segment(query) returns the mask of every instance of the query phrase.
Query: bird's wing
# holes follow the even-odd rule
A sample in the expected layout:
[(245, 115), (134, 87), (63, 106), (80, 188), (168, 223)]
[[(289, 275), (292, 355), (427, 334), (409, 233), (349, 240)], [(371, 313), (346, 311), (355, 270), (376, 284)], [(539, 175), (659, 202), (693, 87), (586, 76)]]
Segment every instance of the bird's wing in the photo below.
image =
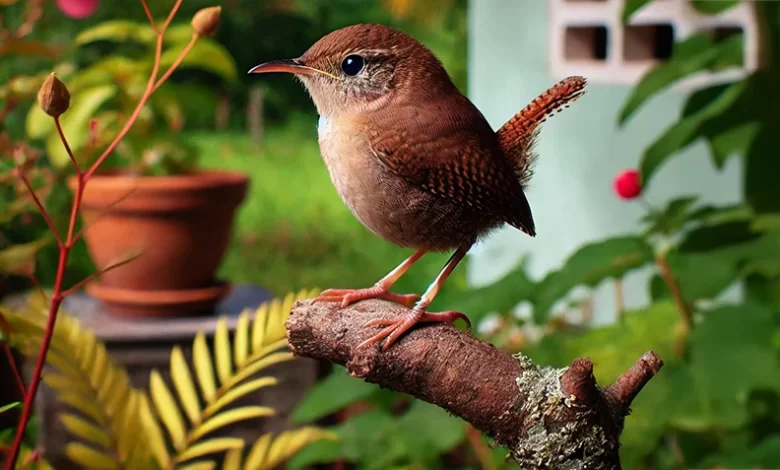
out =
[[(481, 114), (469, 102), (460, 106), (413, 106), (395, 110), (389, 122), (386, 115), (381, 121), (392, 125), (375, 125), (370, 127), (372, 135), (370, 139), (372, 152), (392, 173), (434, 195), (457, 201), (476, 210), (502, 216), (511, 224), (533, 236), (534, 230), (530, 207), (511, 167), (501, 153), (497, 137)], [(451, 114), (453, 109), (458, 111), (457, 115)]]

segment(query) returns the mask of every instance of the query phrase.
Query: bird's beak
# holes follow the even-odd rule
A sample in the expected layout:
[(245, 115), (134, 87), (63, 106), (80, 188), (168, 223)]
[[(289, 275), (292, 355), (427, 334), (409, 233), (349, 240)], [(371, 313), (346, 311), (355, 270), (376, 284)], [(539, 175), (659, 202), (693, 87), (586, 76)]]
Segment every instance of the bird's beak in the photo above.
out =
[(335, 79), (338, 78), (324, 71), (308, 66), (304, 65), (300, 59), (281, 59), (267, 62), (256, 66), (248, 71), (249, 74), (272, 73), (282, 72), (302, 75), (321, 74)]

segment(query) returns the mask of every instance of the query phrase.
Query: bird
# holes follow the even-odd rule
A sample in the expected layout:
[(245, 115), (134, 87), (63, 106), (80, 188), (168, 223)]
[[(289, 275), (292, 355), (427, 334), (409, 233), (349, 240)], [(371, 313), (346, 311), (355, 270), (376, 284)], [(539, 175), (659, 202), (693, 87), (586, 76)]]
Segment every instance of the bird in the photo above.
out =
[[(342, 308), (362, 300), (381, 299), (406, 306), (409, 312), (395, 319), (376, 318), (362, 325), (366, 328), (381, 327), (377, 333), (359, 344), (358, 348), (379, 344), (384, 352), (417, 323), (454, 322), (460, 318), (471, 328), (468, 316), (458, 311), (432, 312), (427, 310), (450, 274), (478, 241), (507, 224), (534, 238), (536, 229), (526, 191), (537, 157), (535, 146), (541, 123), (584, 94), (587, 80), (579, 75), (565, 78), (538, 96), (496, 131), (473, 103), (461, 93), (439, 59), (428, 47), (408, 34), (382, 24), (355, 24), (335, 30), (318, 39), (300, 57), (269, 61), (251, 68), (248, 74), (289, 73), (302, 82), (319, 114), (317, 126), (319, 149), (333, 185), (345, 205), (366, 228), (389, 243), (415, 251), (411, 255), (371, 287), (355, 289), (327, 289), (314, 302), (340, 302)], [(442, 269), (422, 295), (394, 293), (390, 288), (426, 253), (453, 252)]]

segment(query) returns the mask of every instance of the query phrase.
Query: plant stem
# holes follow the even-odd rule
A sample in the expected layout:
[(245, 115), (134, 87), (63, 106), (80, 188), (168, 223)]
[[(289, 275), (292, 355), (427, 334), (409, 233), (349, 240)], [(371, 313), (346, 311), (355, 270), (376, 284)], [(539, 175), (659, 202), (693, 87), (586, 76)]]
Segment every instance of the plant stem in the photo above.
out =
[[(164, 34), (173, 18), (180, 5), (183, 0), (177, 0), (166, 21), (158, 32), (153, 67), (145, 91), (127, 122), (111, 144), (107, 148), (98, 158), (84, 175), (87, 180), (93, 175), (98, 168), (115, 149), (130, 129), (141, 112), (144, 106), (153, 92), (160, 66), (160, 62), (164, 39)], [(179, 57), (174, 63), (181, 62)], [(167, 71), (172, 73), (173, 66)], [(145, 4), (145, 0), (141, 1)]]
[(81, 175), (81, 171), (72, 151), (69, 145), (65, 136), (60, 122), (59, 117), (54, 117), (55, 125), (61, 140), (65, 148), (75, 172), (79, 176)]
[(28, 179), (20, 169), (18, 176), (24, 184), (35, 203), (47, 225), (53, 235), (60, 246), (62, 245), (62, 240), (48, 213), (32, 187)]
[[(9, 453), (6, 470), (13, 470), (20, 451), (25, 429), (30, 418), (50, 343), (52, 339), (58, 311), (65, 296), (62, 287), (69, 254), (75, 242), (74, 232), (85, 185), (98, 168), (113, 151), (131, 128), (149, 98), (156, 88), (157, 75), (159, 71), (165, 32), (183, 0), (177, 0), (162, 27), (157, 33), (157, 41), (153, 68), (144, 93), (134, 111), (123, 128), (107, 148), (93, 164), (86, 173), (81, 173), (57, 119), (55, 120), (60, 137), (76, 170), (78, 182), (70, 217), (66, 240), (63, 242), (29, 183), (20, 172), (27, 187), (47, 222), (52, 233), (57, 237), (60, 251), (56, 276), (44, 335), (28, 390), (24, 397), (23, 410), (17, 427), (13, 445)], [(184, 54), (192, 47), (189, 46), (167, 71), (165, 77), (169, 76), (182, 59)], [(148, 12), (147, 0), (141, 0), (144, 7)]]
[(22, 412), (16, 431), (14, 442), (9, 454), (6, 470), (14, 470), (23, 439), (26, 426), (30, 419), (35, 398), (40, 381), (45, 360), (52, 337), (58, 310), (62, 300), (60, 293), (67, 259), (70, 248), (68, 245), (60, 245), (60, 254), (55, 282), (54, 291), (51, 302), (44, 335), (28, 390), (25, 396)]
[(664, 254), (662, 253), (657, 255), (656, 262), (659, 268), (662, 277), (669, 288), (674, 300), (681, 315), (685, 328), (689, 331), (693, 326), (692, 313), (690, 308), (683, 298), (677, 281), (674, 276), (666, 258)]
[(189, 52), (197, 41), (199, 37), (195, 32), (188, 43), (184, 48), (181, 53), (169, 68), (155, 84), (152, 91), (156, 91), (170, 76), (176, 68), (180, 65), (184, 58)]
[(621, 318), (625, 308), (624, 296), (622, 279), (616, 278), (614, 282), (615, 295), (616, 309), (618, 317)]
[(19, 398), (23, 400), (26, 395), (25, 386), (23, 379), (16, 365), (10, 345), (6, 341), (4, 344), (4, 350), (16, 382), (16, 385), (21, 398)]

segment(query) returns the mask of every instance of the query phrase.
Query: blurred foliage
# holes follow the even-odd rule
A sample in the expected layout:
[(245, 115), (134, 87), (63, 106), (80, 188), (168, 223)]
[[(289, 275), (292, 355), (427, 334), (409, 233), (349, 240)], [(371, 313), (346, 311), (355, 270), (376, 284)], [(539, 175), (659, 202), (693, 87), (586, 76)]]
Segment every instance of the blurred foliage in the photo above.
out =
[[(240, 315), (231, 340), (226, 317), (219, 317), (215, 331), (213, 350), (207, 345), (205, 333), (196, 334), (193, 344), (192, 370), (179, 346), (173, 348), (170, 358), (170, 386), (156, 369), (151, 373), (149, 391), (137, 389), (130, 384), (128, 372), (112, 360), (103, 342), (66, 312), (60, 312), (46, 362), (53, 369), (43, 378), (58, 400), (71, 410), (58, 416), (71, 439), (64, 450), (68, 458), (83, 468), (122, 469), (170, 469), (175, 468), (267, 470), (274, 468), (311, 442), (322, 440), (334, 440), (336, 436), (317, 427), (305, 426), (278, 435), (264, 434), (247, 450), (243, 439), (214, 434), (235, 423), (272, 416), (276, 413), (272, 407), (255, 405), (235, 406), (235, 402), (248, 394), (278, 384), (272, 376), (258, 377), (267, 367), (293, 359), (292, 353), (282, 350), (286, 344), (284, 324), (295, 301), (310, 297), (317, 292), (300, 291), (265, 303), (254, 310), (246, 309)], [(4, 340), (25, 354), (36, 356), (45, 327), (48, 300), (37, 294), (31, 294), (22, 310), (1, 312), (14, 332)]]
[[(101, 23), (80, 32), (73, 40), (65, 61), (55, 65), (61, 79), (66, 83), (71, 94), (70, 108), (59, 121), (79, 164), (88, 167), (116, 137), (142, 97), (153, 68), (156, 36), (149, 22), (134, 22), (127, 20), (114, 20)], [(141, 111), (133, 127), (107, 162), (106, 168), (120, 168), (131, 173), (144, 175), (181, 173), (196, 165), (196, 151), (179, 135), (186, 118), (182, 105), (187, 93), (193, 93), (192, 87), (181, 90), (173, 83), (166, 82), (155, 91), (149, 102)], [(233, 59), (224, 47), (210, 38), (200, 37), (181, 63), (180, 67), (212, 74), (224, 83), (219, 88), (226, 88), (237, 80), (237, 71)], [(69, 158), (51, 118), (44, 113), (36, 103), (31, 103), (25, 120), (26, 136), (32, 140), (44, 139), (47, 158), (57, 169), (70, 165)], [(161, 70), (166, 70), (193, 39), (193, 30), (189, 23), (173, 24), (166, 32), (160, 63)], [(201, 86), (193, 92), (203, 96), (215, 98), (209, 87)], [(46, 77), (45, 73), (35, 77), (40, 80)]]

